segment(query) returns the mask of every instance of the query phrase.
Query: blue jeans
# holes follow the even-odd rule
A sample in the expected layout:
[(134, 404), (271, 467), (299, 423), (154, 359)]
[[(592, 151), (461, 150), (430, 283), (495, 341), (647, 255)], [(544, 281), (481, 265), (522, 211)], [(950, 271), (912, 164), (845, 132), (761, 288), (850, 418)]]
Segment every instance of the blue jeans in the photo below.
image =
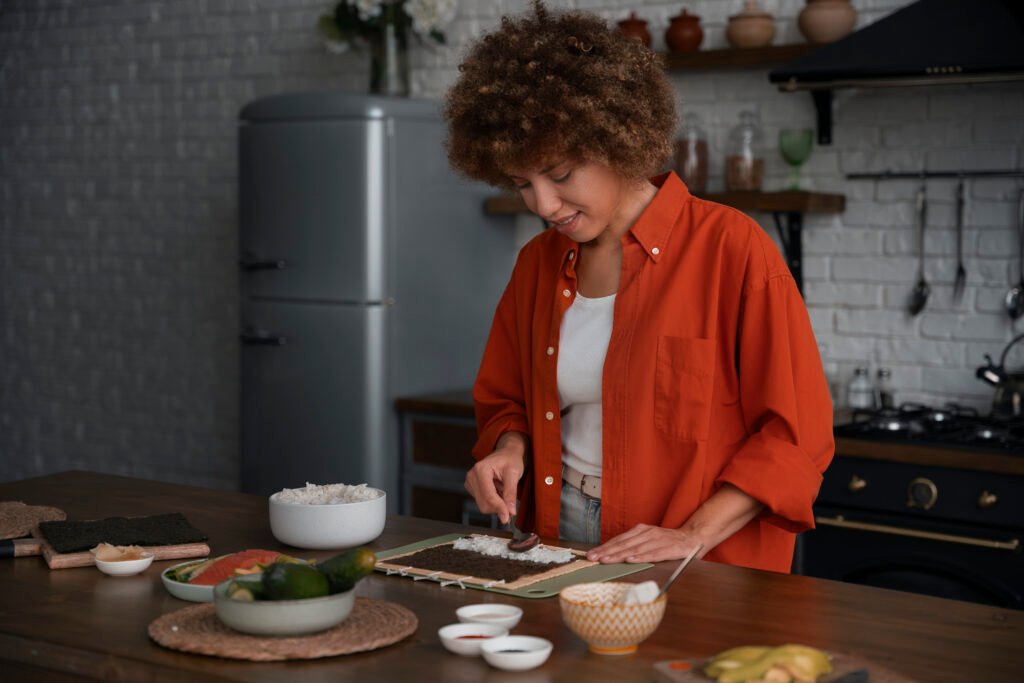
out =
[(587, 497), (578, 489), (563, 481), (561, 491), (561, 502), (559, 535), (561, 539), (596, 545), (600, 544), (601, 519), (600, 521), (601, 500)]

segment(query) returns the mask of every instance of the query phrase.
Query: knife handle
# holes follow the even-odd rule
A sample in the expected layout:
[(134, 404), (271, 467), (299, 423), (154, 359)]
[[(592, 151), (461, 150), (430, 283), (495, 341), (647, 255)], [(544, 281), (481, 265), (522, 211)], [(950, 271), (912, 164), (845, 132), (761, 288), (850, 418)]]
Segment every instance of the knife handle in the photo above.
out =
[(6, 539), (0, 541), (0, 558), (6, 558), (37, 555), (42, 554), (41, 545), (41, 541), (34, 539)]

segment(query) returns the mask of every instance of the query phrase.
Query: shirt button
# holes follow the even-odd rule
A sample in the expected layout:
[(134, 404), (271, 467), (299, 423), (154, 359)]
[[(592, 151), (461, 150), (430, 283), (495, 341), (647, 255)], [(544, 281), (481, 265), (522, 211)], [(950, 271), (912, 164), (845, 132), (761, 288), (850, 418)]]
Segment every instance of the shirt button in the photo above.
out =
[(568, 289), (564, 289), (562, 293), (564, 297), (569, 298), (571, 295), (571, 291)]
[(549, 356), (553, 355), (555, 350), (553, 346), (549, 346), (546, 350), (546, 354)]
[(544, 481), (546, 485), (552, 485), (554, 482), (554, 478), (551, 476), (547, 476)]
[(545, 418), (549, 421), (553, 420), (555, 414), (551, 411), (549, 411), (545, 413)]
[(655, 247), (654, 246), (651, 250), (651, 253), (654, 255), (658, 255), (660, 252), (659, 248)]
[(574, 252), (575, 251), (570, 251), (568, 255), (569, 260), (573, 260), (575, 255)]

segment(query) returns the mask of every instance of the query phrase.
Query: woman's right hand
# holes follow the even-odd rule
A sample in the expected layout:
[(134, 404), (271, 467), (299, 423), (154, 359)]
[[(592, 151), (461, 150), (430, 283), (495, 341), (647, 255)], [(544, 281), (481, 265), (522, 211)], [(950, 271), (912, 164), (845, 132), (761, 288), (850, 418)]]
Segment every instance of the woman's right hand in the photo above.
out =
[(493, 452), (479, 461), (467, 473), (465, 487), (472, 496), (481, 512), (487, 514), (497, 514), (501, 523), (505, 525), (516, 512), (518, 483), (524, 472), (525, 468), (526, 436), (519, 432), (506, 432), (499, 439)]

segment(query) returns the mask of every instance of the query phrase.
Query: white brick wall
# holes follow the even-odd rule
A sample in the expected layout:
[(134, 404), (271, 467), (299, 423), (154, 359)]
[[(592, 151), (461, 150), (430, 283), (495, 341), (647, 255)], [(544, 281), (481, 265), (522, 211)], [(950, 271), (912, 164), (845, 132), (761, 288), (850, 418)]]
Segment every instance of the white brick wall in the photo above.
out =
[[(316, 17), (332, 7), (331, 0), (177, 0), (145, 4), (127, 0), (6, 0), (0, 11), (0, 481), (75, 467), (225, 487), (236, 487), (238, 454), (237, 235), (235, 121), (239, 108), (255, 97), (286, 91), (365, 88), (365, 54), (327, 55), (314, 29)], [(809, 188), (847, 193), (848, 209), (842, 216), (809, 216), (805, 233), (807, 302), (833, 384), (845, 383), (855, 365), (891, 366), (899, 400), (958, 401), (985, 408), (990, 392), (972, 374), (984, 353), (997, 354), (1014, 329), (1002, 311), (1002, 296), (1017, 274), (1012, 220), (1017, 184), (1011, 181), (971, 181), (968, 186), (967, 291), (960, 305), (951, 303), (954, 250), (953, 182), (929, 182), (928, 275), (935, 289), (924, 315), (910, 320), (902, 309), (916, 273), (912, 203), (916, 183), (847, 182), (844, 173), (885, 169), (1024, 166), (1024, 87), (1015, 85), (837, 92), (834, 146), (816, 148), (802, 175)], [(780, 94), (768, 83), (764, 69), (673, 75), (681, 110), (701, 113), (711, 138), (711, 189), (721, 188), (724, 141), (740, 110), (755, 108), (765, 123), (768, 190), (784, 187), (787, 173), (773, 141), (779, 127), (815, 120), (809, 96)], [(416, 97), (439, 98), (454, 78), (465, 44), (507, 12), (524, 9), (526, 0), (462, 0), (446, 47), (419, 46), (413, 50), (413, 90)], [(650, 21), (656, 49), (663, 49), (663, 28), (683, 3), (646, 0), (548, 0), (552, 7), (583, 7), (616, 21), (633, 9)], [(723, 47), (726, 18), (742, 6), (741, 0), (698, 0), (684, 5), (704, 19), (705, 47)], [(795, 22), (801, 0), (765, 0), (777, 19), (777, 43), (800, 41)], [(907, 0), (854, 0), (862, 26), (905, 4)], [(756, 217), (772, 233), (770, 216)]]

